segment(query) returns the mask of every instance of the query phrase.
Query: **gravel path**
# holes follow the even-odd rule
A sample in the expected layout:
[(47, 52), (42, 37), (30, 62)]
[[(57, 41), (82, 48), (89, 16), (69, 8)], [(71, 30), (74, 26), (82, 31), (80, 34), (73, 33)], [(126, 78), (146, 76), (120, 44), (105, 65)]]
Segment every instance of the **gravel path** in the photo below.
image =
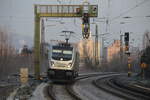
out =
[(64, 84), (55, 84), (53, 87), (53, 92), (55, 93), (57, 100), (75, 100), (70, 94), (69, 95), (66, 89)]

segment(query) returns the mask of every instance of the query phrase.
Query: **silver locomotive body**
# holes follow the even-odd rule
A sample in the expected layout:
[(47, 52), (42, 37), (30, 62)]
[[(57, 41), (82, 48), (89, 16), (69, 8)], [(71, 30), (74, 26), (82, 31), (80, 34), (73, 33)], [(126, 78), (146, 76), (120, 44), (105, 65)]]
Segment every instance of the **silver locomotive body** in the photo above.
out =
[(79, 54), (77, 50), (78, 49), (73, 46), (67, 45), (54, 45), (49, 53), (49, 63), (48, 74), (48, 78), (52, 80), (72, 80), (76, 77), (78, 76), (79, 64)]

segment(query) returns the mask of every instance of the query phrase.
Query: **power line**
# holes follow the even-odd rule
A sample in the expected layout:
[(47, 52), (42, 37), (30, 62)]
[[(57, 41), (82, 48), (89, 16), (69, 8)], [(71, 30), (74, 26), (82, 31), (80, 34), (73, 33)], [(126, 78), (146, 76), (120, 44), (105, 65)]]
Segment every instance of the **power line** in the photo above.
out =
[(76, 34), (72, 35), (74, 37), (79, 39), (83, 37), (79, 35), (74, 35)]
[(28, 17), (20, 16), (8, 15), (9, 16), (3, 15), (5, 16), (0, 16), (0, 18), (8, 18), (12, 17), (10, 18), (21, 19), (33, 19), (33, 17)]
[(150, 0), (143, 0), (143, 1), (137, 4), (131, 8), (117, 16), (111, 19), (113, 20), (110, 21), (113, 21), (128, 13), (136, 8), (149, 1), (150, 1)]

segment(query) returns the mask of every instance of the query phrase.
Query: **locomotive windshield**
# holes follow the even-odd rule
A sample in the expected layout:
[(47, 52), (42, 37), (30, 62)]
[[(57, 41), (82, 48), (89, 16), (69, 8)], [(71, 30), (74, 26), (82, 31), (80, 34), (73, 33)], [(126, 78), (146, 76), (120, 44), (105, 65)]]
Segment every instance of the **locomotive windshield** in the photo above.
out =
[(73, 51), (72, 52), (73, 48), (72, 47), (66, 48), (53, 47), (52, 52), (52, 59), (57, 60), (67, 61), (72, 59), (72, 55)]

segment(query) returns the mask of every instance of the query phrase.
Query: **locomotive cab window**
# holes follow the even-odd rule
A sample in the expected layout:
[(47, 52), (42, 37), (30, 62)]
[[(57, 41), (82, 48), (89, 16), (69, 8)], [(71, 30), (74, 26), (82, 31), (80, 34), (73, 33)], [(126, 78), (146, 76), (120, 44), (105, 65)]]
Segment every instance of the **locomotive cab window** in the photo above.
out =
[(72, 51), (70, 50), (63, 50), (63, 58), (66, 60), (71, 60), (72, 58)]
[(52, 51), (52, 59), (56, 60), (60, 60), (60, 59), (64, 61), (68, 61), (72, 59), (73, 48), (65, 49), (67, 48), (60, 48), (62, 49), (54, 47)]

